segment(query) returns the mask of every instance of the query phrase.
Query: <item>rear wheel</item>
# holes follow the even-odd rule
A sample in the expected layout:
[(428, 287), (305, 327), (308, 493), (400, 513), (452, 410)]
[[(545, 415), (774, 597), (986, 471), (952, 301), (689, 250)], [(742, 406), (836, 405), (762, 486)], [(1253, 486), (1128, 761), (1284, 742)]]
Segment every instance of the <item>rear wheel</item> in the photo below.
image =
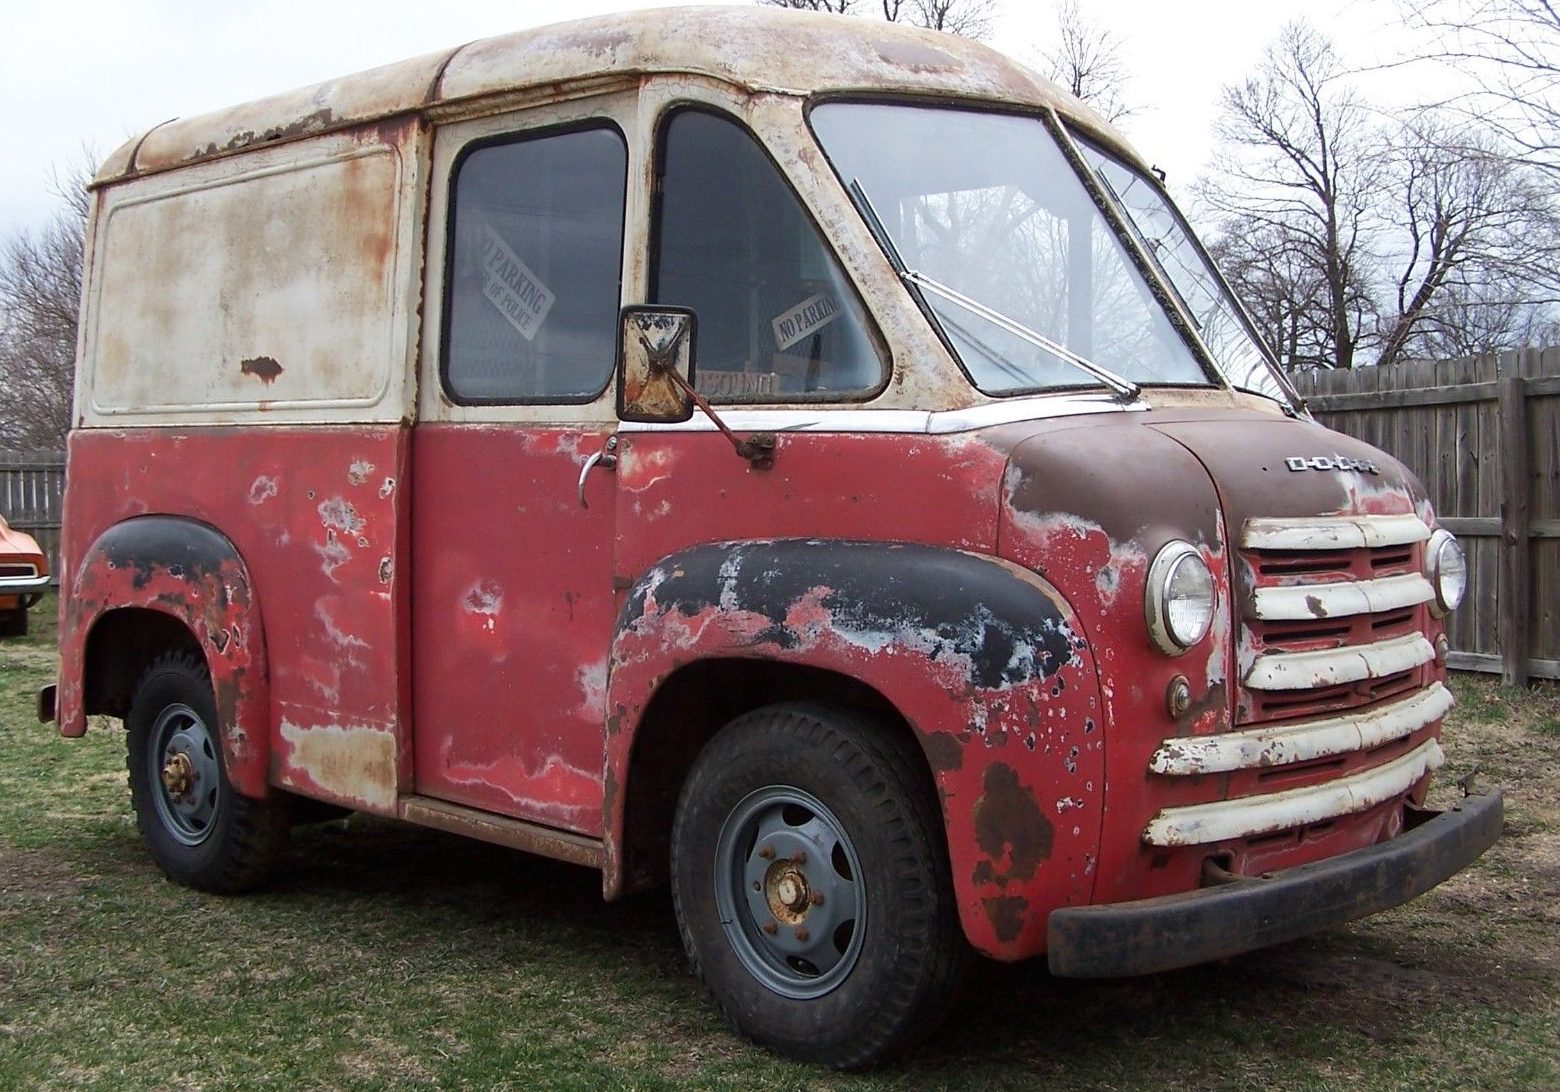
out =
[(253, 888), (268, 879), (288, 830), (281, 798), (262, 800), (242, 796), (233, 789), (224, 770), (212, 684), (204, 662), (191, 653), (168, 654), (154, 661), (140, 677), (127, 717), (129, 781), (138, 826), (156, 863), (169, 878), (192, 887), (217, 892), (236, 892)]
[(702, 752), (684, 788), (673, 832), (673, 885), (680, 930), (693, 966), (730, 1022), (744, 1035), (780, 1053), (841, 1068), (864, 1068), (901, 1047), (938, 1007), (951, 987), (962, 948), (935, 801), (912, 743), (871, 721), (819, 705), (778, 705), (742, 716), (723, 729)]

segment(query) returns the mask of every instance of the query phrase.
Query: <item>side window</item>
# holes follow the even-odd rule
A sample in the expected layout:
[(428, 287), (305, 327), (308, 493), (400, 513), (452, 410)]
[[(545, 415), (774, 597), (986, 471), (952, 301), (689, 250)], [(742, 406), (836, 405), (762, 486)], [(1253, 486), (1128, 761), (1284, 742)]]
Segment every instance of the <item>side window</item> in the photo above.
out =
[(697, 386), (714, 401), (759, 402), (860, 397), (881, 387), (885, 367), (871, 335), (862, 303), (793, 192), (760, 146), (736, 122), (691, 108), (673, 114), (664, 129), (661, 144), (661, 187), (651, 294), (653, 302), (691, 307), (699, 316)]
[(625, 142), (615, 129), (603, 126), (480, 145), (462, 155), (455, 167), (446, 281), (443, 374), (447, 393), (461, 403), (587, 402), (605, 389), (614, 363), (615, 327), (619, 308), (627, 161)]

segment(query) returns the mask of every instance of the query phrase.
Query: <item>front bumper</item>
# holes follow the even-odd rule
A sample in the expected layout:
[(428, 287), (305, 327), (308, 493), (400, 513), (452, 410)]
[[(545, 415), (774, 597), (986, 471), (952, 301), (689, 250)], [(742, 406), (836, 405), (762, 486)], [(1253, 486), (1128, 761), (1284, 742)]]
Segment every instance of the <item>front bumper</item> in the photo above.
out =
[(1388, 842), (1307, 865), (1178, 894), (1123, 903), (1058, 909), (1048, 919), (1048, 960), (1051, 973), (1065, 977), (1117, 977), (1160, 972), (1219, 959), (1287, 941), (1404, 903), (1437, 885), (1471, 863), (1499, 838), (1503, 821), (1503, 801), (1498, 791), (1461, 800), (1453, 809), (1435, 814)]

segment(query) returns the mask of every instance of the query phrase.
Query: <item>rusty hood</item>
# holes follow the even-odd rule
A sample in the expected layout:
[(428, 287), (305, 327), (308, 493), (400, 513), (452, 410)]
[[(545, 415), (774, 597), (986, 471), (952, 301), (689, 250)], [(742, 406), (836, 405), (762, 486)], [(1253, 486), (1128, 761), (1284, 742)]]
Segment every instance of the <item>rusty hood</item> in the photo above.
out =
[(1205, 467), (1217, 488), (1229, 536), (1236, 539), (1248, 517), (1302, 518), (1328, 516), (1418, 514), (1430, 523), (1429, 505), (1422, 485), (1401, 462), (1367, 443), (1304, 420), (1284, 419), (1238, 410), (1205, 410), (1189, 414), (1154, 414), (1148, 423), (1155, 432), (1175, 440)]
[(1148, 554), (1169, 538), (1185, 538), (1219, 549), (1226, 536), (1237, 541), (1246, 519), (1416, 513), (1429, 522), (1431, 512), (1421, 484), (1400, 462), (1376, 448), (1313, 423), (1240, 408), (1156, 410), (1116, 417), (1009, 426), (1004, 508), (1010, 535), (1072, 523), (1101, 529), (1113, 544), (1133, 543)]

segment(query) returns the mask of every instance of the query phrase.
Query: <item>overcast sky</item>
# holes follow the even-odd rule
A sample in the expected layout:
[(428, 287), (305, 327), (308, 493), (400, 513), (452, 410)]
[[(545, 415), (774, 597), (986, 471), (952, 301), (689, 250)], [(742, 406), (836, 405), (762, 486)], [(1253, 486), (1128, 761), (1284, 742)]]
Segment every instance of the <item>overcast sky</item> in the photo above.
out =
[[(0, 136), (0, 238), (45, 222), (59, 204), (49, 191), (51, 169), (67, 167), (88, 146), (99, 160), (129, 137), (170, 118), (191, 115), (482, 37), (591, 14), (659, 5), (641, 0), (575, 0), (567, 3), (532, 0), (275, 0), (247, 5), (218, 0), (12, 0), (0, 41), (0, 100), (9, 108)], [(1089, 17), (1118, 34), (1129, 71), (1128, 99), (1145, 107), (1123, 126), (1145, 157), (1169, 171), (1172, 190), (1183, 195), (1208, 154), (1219, 89), (1250, 71), (1264, 46), (1287, 20), (1303, 15), (1348, 46), (1350, 60), (1364, 65), (1380, 58), (1396, 38), (1391, 0), (1082, 0)], [(1034, 60), (1056, 25), (1053, 0), (997, 0), (1001, 17), (989, 44), (1020, 59)]]

